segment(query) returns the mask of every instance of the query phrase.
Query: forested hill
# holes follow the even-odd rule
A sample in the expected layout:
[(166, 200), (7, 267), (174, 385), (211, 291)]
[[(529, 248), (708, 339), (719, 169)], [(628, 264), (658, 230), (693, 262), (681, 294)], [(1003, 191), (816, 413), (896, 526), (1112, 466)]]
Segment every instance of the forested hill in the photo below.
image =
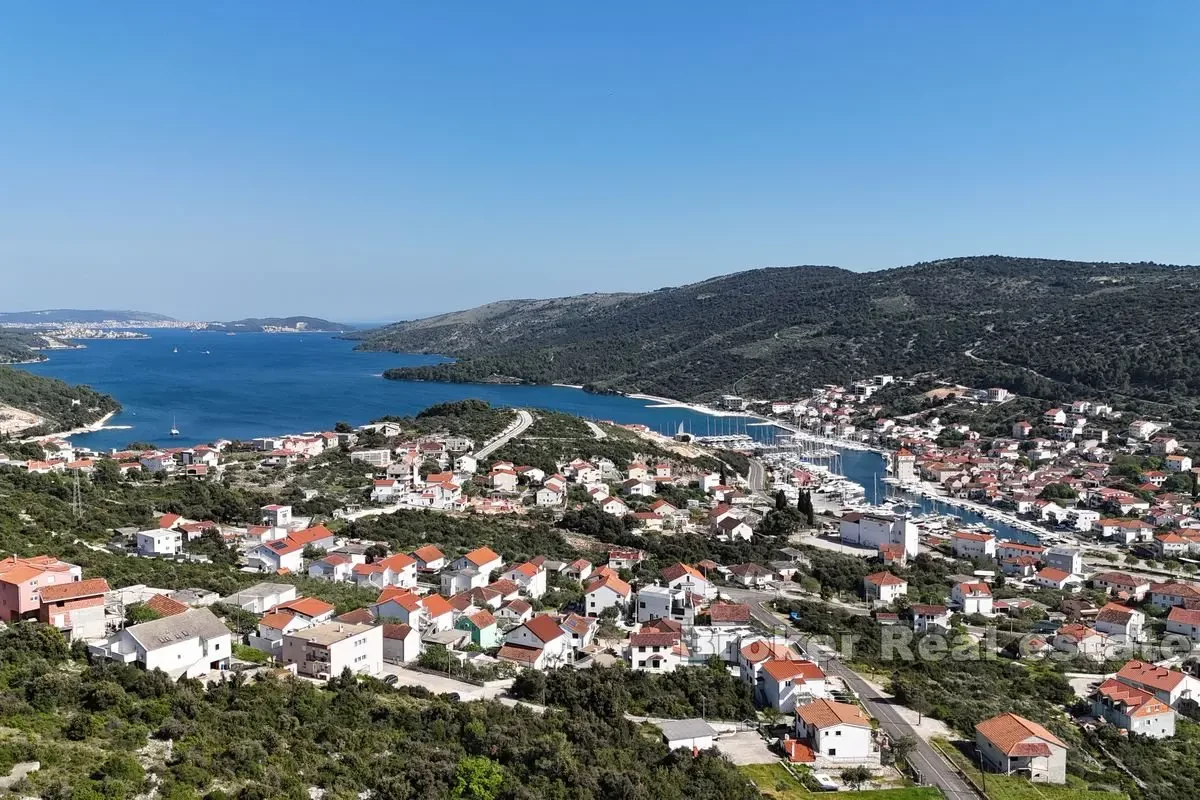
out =
[(343, 332), (352, 330), (353, 326), (318, 318), (302, 316), (293, 316), (289, 317), (255, 318), (242, 319), (230, 322), (222, 322), (210, 323), (210, 327), (227, 329), (231, 331), (260, 332), (268, 330), (288, 330), (318, 332)]
[[(21, 431), (22, 436), (68, 430), (92, 423), (120, 407), (116, 400), (107, 394), (102, 394), (86, 386), (68, 384), (62, 381), (37, 375), (8, 366), (0, 366), (0, 407), (12, 407), (41, 417), (43, 425)], [(7, 409), (0, 409), (0, 417), (8, 413)]]
[(876, 272), (858, 273), (831, 267), (772, 268), (738, 273), (686, 286), (633, 295), (589, 295), (556, 300), (514, 301), (388, 326), (362, 335), (362, 349), (439, 353), (458, 358), (454, 364), (389, 371), (388, 378), (483, 380), (503, 375), (536, 382), (564, 382), (698, 400), (729, 392), (761, 397), (787, 396), (817, 385), (880, 372), (912, 373), (931, 370), (983, 385), (997, 385), (1044, 397), (1125, 395), (1141, 399), (1175, 402), (1200, 398), (1200, 357), (1195, 334), (1200, 328), (1200, 269), (1149, 264), (1093, 263), (987, 256), (943, 260)]

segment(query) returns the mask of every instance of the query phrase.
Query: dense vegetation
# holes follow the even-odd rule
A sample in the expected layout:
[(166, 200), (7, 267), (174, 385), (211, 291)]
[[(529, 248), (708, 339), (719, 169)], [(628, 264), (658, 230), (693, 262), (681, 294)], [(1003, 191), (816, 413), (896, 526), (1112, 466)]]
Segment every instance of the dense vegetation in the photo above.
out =
[(119, 408), (118, 403), (111, 396), (99, 393), (88, 387), (71, 385), (56, 379), (47, 378), (8, 366), (0, 366), (0, 404), (13, 406), (38, 415), (46, 419), (46, 424), (38, 429), (32, 429), (22, 432), (23, 436), (69, 429), (91, 423), (108, 413)]
[(212, 323), (213, 327), (223, 328), (236, 331), (261, 331), (267, 328), (297, 328), (314, 332), (342, 332), (352, 330), (353, 326), (318, 318), (303, 316), (291, 316), (287, 317), (249, 318), (223, 323)]
[(417, 414), (413, 421), (414, 426), (422, 433), (435, 433), (444, 432), (473, 438), (477, 447), (500, 433), (515, 421), (512, 409), (491, 407), (486, 401), (472, 399), (438, 404), (428, 407)]
[(419, 689), (393, 690), (374, 680), (341, 676), (323, 687), (295, 679), (236, 679), (207, 688), (195, 681), (171, 682), (164, 674), (118, 665), (87, 665), (75, 660), (58, 631), (26, 622), (0, 633), (0, 771), (22, 760), (39, 760), (42, 766), (17, 791), (53, 800), (94, 800), (133, 797), (154, 787), (162, 800), (265, 800), (269, 798), (308, 799), (314, 786), (329, 800), (370, 796), (382, 800), (417, 797), (492, 798), (752, 798), (756, 794), (731, 764), (714, 754), (670, 753), (657, 736), (619, 717), (602, 717), (592, 710), (540, 714), (494, 702), (454, 703)]
[(731, 676), (723, 664), (718, 660), (710, 665), (679, 670), (661, 675), (631, 670), (623, 665), (585, 669), (563, 668), (542, 672), (526, 670), (519, 675), (510, 691), (513, 697), (565, 708), (574, 713), (593, 712), (605, 717), (614, 718), (626, 713), (642, 716), (673, 718), (690, 718), (703, 716), (708, 719), (739, 720), (756, 717), (749, 685)]
[(878, 272), (856, 273), (825, 266), (756, 270), (638, 295), (592, 295), (555, 301), (512, 302), (390, 326), (364, 334), (361, 348), (440, 353), (458, 358), (453, 364), (390, 371), (389, 377), (476, 381), (499, 374), (542, 383), (563, 382), (700, 399), (731, 391), (756, 396), (785, 396), (821, 384), (873, 373), (939, 371), (975, 385), (1000, 385), (1026, 395), (1055, 399), (1071, 396), (1126, 396), (1168, 402), (1200, 397), (1200, 358), (1190, 332), (1200, 327), (1200, 270), (1147, 264), (1088, 263), (988, 256), (945, 260)]

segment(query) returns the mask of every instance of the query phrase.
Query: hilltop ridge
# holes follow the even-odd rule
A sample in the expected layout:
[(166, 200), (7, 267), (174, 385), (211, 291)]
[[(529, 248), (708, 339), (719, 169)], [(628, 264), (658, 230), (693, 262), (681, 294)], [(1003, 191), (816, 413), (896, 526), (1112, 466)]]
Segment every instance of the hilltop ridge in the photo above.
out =
[(1149, 263), (1086, 262), (998, 256), (948, 258), (873, 272), (854, 272), (836, 267), (808, 266), (755, 269), (652, 292), (503, 302), (359, 333), (361, 349), (435, 353), (456, 357), (456, 363), (388, 371), (391, 378), (472, 381), (504, 376), (539, 383), (576, 383), (603, 390), (639, 391), (695, 400), (730, 392), (766, 397), (799, 393), (818, 385), (870, 373), (935, 371), (1040, 396), (1118, 393), (1142, 400), (1173, 402), (1200, 397), (1200, 359), (1190, 333), (1200, 327), (1200, 269)]

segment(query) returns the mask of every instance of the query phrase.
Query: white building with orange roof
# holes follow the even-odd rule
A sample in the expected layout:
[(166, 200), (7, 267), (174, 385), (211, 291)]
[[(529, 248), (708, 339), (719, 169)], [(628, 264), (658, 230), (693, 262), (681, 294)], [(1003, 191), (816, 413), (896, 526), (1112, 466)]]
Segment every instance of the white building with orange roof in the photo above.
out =
[(1152, 693), (1160, 700), (1173, 708), (1177, 708), (1180, 701), (1188, 699), (1200, 702), (1200, 681), (1195, 677), (1176, 670), (1137, 660), (1130, 660), (1117, 672), (1116, 679), (1126, 684)]
[(737, 653), (737, 660), (741, 680), (752, 688), (757, 686), (759, 670), (767, 661), (778, 660), (803, 661), (803, 657), (782, 637), (769, 638), (761, 636), (752, 636), (743, 639)]
[(968, 531), (957, 531), (951, 536), (953, 553), (956, 557), (969, 559), (982, 558), (994, 558), (996, 554), (996, 537), (990, 534), (985, 534)]
[(355, 564), (352, 569), (353, 578), (359, 586), (377, 588), (396, 586), (404, 588), (415, 588), (417, 580), (416, 560), (403, 553), (396, 553), (371, 563)]
[(709, 597), (713, 590), (711, 585), (706, 576), (694, 567), (680, 562), (662, 570), (661, 575), (667, 587), (674, 589), (683, 589), (691, 593), (704, 597)]
[(525, 562), (509, 569), (502, 573), (502, 577), (517, 584), (525, 595), (533, 599), (538, 599), (547, 592), (547, 576), (544, 568), (531, 562)]
[(615, 575), (606, 574), (599, 577), (593, 576), (586, 584), (584, 594), (584, 606), (587, 617), (597, 617), (604, 613), (608, 608), (617, 608), (618, 612), (629, 604), (632, 596), (632, 590), (629, 584)]
[(976, 724), (976, 747), (988, 771), (1009, 775), (1020, 775), (1034, 782), (1061, 784), (1066, 782), (1067, 745), (1040, 724), (1011, 713), (1005, 713)]
[(890, 605), (900, 597), (907, 595), (908, 587), (907, 581), (888, 571), (882, 571), (865, 576), (863, 580), (866, 600), (871, 604), (884, 605)]
[(766, 705), (778, 711), (786, 713), (793, 711), (797, 705), (831, 696), (827, 677), (817, 664), (810, 661), (787, 659), (769, 659), (761, 664), (757, 679), (756, 696)]
[(471, 551), (455, 561), (453, 565), (454, 569), (472, 568), (482, 573), (486, 574), (499, 569), (504, 564), (501, 556), (488, 547), (484, 546)]
[(951, 603), (964, 614), (970, 615), (975, 614), (990, 616), (993, 612), (993, 598), (990, 588), (983, 582), (972, 581), (958, 583), (951, 590)]
[(807, 744), (813, 752), (817, 765), (826, 764), (849, 765), (854, 764), (875, 765), (879, 763), (880, 753), (875, 741), (870, 719), (859, 706), (826, 699), (818, 699), (796, 707), (795, 728), (797, 739)]
[(1090, 698), (1094, 715), (1128, 732), (1154, 738), (1167, 738), (1175, 735), (1175, 712), (1153, 694), (1126, 684), (1114, 678), (1110, 678), (1098, 686)]
[(1109, 640), (1107, 635), (1080, 623), (1072, 623), (1063, 626), (1055, 633), (1051, 643), (1055, 650), (1073, 655), (1075, 654), (1094, 661), (1102, 661), (1106, 659), (1109, 647)]

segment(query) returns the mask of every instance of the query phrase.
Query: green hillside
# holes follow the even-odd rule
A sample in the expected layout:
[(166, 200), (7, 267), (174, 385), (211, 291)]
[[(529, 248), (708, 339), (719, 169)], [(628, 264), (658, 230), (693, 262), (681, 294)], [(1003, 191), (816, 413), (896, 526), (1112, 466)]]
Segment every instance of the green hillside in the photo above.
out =
[(589, 295), (558, 300), (515, 301), (385, 327), (361, 335), (363, 349), (440, 353), (459, 359), (453, 364), (388, 371), (391, 378), (480, 380), (501, 374), (529, 381), (589, 384), (597, 388), (647, 392), (700, 400), (729, 392), (761, 397), (787, 396), (820, 384), (880, 372), (937, 371), (984, 385), (997, 385), (1048, 398), (1089, 395), (1172, 402), (1200, 398), (1200, 357), (1194, 337), (1200, 326), (1200, 269), (1149, 264), (1090, 263), (987, 256), (950, 259), (877, 272), (857, 273), (830, 267), (798, 267), (752, 270), (681, 287), (634, 295)]

